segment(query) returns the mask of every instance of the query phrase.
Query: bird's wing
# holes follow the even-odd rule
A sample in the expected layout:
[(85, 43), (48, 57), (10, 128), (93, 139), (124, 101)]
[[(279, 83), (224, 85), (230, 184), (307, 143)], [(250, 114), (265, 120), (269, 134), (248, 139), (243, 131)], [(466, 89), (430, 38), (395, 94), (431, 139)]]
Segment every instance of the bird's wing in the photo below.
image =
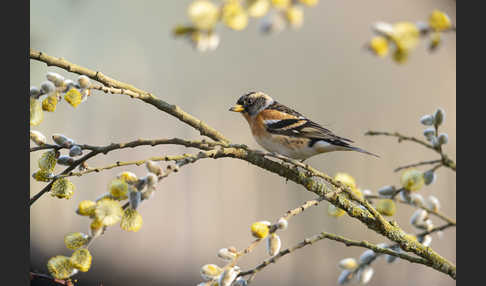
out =
[(347, 146), (347, 142), (353, 143), (353, 141), (349, 139), (338, 136), (334, 134), (329, 130), (314, 122), (308, 119), (302, 117), (300, 118), (290, 119), (272, 120), (268, 120), (265, 122), (265, 126), (268, 132), (275, 134), (288, 135), (286, 136), (306, 138), (317, 140), (324, 140), (332, 144)]

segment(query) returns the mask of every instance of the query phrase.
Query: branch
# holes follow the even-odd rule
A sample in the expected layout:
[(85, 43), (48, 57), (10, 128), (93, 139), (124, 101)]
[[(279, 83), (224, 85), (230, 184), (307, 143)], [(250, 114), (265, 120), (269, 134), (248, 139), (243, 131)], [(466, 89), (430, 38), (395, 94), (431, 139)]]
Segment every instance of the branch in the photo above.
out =
[(49, 275), (40, 273), (30, 272), (30, 279), (31, 281), (35, 279), (41, 279), (48, 280), (56, 284), (61, 285), (72, 286), (74, 285), (72, 281), (69, 279), (58, 279), (54, 278)]
[(45, 63), (49, 66), (56, 66), (71, 72), (87, 76), (92, 79), (97, 81), (108, 87), (112, 87), (119, 90), (121, 94), (128, 94), (130, 97), (139, 99), (175, 117), (196, 129), (200, 132), (201, 135), (206, 136), (214, 140), (224, 142), (230, 142), (223, 135), (202, 121), (186, 112), (176, 105), (172, 105), (156, 97), (150, 93), (123, 82), (116, 80), (105, 75), (100, 72), (91, 70), (87, 68), (74, 64), (62, 58), (53, 57), (39, 51), (30, 48), (30, 58)]
[[(438, 153), (441, 157), (441, 158), (440, 162), (445, 166), (453, 170), (454, 171), (456, 171), (456, 163), (451, 159), (444, 153), (443, 153), (441, 147), (437, 148), (430, 144), (422, 140), (416, 138), (403, 135), (397, 132), (392, 133), (390, 132), (371, 131), (367, 131), (364, 135), (373, 136), (377, 136), (381, 135), (386, 136), (397, 137), (400, 144), (403, 141), (409, 141), (414, 142), (421, 145), (425, 147), (433, 150)], [(437, 129), (436, 132), (437, 134)]]
[(399, 257), (413, 263), (417, 263), (429, 266), (431, 266), (431, 262), (426, 259), (409, 255), (407, 254), (394, 251), (388, 248), (384, 248), (368, 242), (366, 241), (358, 241), (349, 239), (342, 236), (337, 235), (325, 232), (322, 232), (311, 237), (305, 239), (301, 242), (291, 247), (281, 251), (276, 255), (264, 261), (253, 269), (240, 273), (239, 276), (253, 275), (248, 279), (248, 283), (252, 281), (256, 274), (270, 264), (274, 263), (282, 257), (298, 249), (299, 249), (323, 239), (328, 239), (343, 243), (347, 246), (357, 246), (367, 248), (372, 250), (377, 253), (381, 253)]
[(399, 167), (393, 170), (395, 171), (393, 172), (397, 172), (404, 169), (421, 166), (425, 165), (429, 165), (433, 164), (440, 163), (443, 161), (439, 159), (439, 160), (424, 161)]
[[(211, 150), (210, 146), (216, 146), (215, 143), (203, 141), (190, 141), (177, 138), (173, 138), (171, 139), (164, 139), (148, 140), (140, 139), (125, 143), (114, 143), (104, 146), (79, 145), (82, 149), (91, 150), (91, 152), (77, 160), (70, 166), (61, 173), (53, 178), (51, 182), (38, 193), (29, 200), (29, 206), (30, 206), (45, 193), (47, 193), (55, 180), (65, 175), (70, 176), (72, 170), (73, 170), (79, 165), (91, 158), (99, 154), (106, 154), (112, 151), (127, 148), (133, 148), (139, 146), (151, 146), (171, 144), (176, 145), (181, 145), (187, 147), (193, 147), (205, 150)], [(59, 149), (62, 147), (54, 145)], [(44, 147), (43, 145), (38, 148)]]

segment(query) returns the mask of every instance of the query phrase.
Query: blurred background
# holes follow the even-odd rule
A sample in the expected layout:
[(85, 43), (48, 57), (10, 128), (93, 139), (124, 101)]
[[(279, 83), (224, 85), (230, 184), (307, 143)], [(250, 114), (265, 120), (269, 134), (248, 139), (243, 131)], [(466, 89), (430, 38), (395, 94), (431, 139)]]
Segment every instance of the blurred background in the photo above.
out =
[[(363, 136), (367, 130), (396, 131), (421, 138), (424, 127), (418, 118), (441, 107), (446, 111), (446, 119), (441, 131), (449, 134), (449, 142), (443, 149), (456, 160), (456, 34), (448, 33), (437, 53), (428, 53), (426, 42), (422, 41), (405, 65), (399, 66), (389, 59), (379, 59), (362, 48), (372, 36), (370, 25), (378, 20), (388, 22), (425, 20), (433, 9), (441, 9), (456, 23), (456, 1), (394, 0), (344, 1), (322, 0), (317, 6), (304, 9), (304, 26), (299, 30), (287, 30), (275, 35), (265, 36), (260, 33), (257, 20), (253, 19), (244, 31), (236, 32), (218, 24), (221, 43), (217, 51), (201, 54), (194, 50), (187, 41), (172, 38), (171, 31), (176, 24), (189, 23), (185, 10), (192, 1), (88, 1), (46, 0), (30, 2), (30, 47), (89, 68), (153, 93), (167, 102), (177, 105), (220, 131), (233, 142), (260, 149), (252, 137), (246, 122), (240, 115), (227, 111), (241, 95), (252, 90), (260, 90), (345, 137), (353, 139), (357, 146), (381, 155), (380, 159), (353, 152), (337, 152), (313, 157), (306, 162), (328, 174), (346, 172), (352, 175), (360, 188), (375, 191), (385, 185), (398, 185), (400, 174), (392, 172), (395, 167), (420, 161), (438, 159), (433, 151), (408, 142), (398, 144), (394, 138)], [(76, 275), (79, 285), (195, 285), (201, 281), (198, 269), (206, 263), (224, 264), (216, 256), (218, 249), (232, 245), (241, 250), (253, 240), (249, 230), (251, 223), (260, 220), (274, 221), (287, 211), (316, 196), (300, 186), (238, 159), (201, 160), (164, 180), (153, 198), (142, 205), (143, 227), (137, 233), (125, 232), (115, 225), (90, 247), (94, 261), (89, 272)], [(54, 113), (44, 113), (44, 122), (35, 127), (49, 138), (54, 133), (61, 133), (81, 143), (96, 145), (130, 141), (139, 138), (169, 138), (202, 139), (197, 131), (149, 105), (125, 96), (94, 93), (87, 101), (74, 109), (63, 100)], [(69, 232), (88, 232), (90, 220), (74, 213), (79, 201), (94, 198), (107, 191), (108, 182), (124, 169), (143, 177), (147, 170), (142, 166), (114, 169), (71, 179), (76, 186), (75, 195), (68, 201), (45, 195), (30, 208), (31, 268), (47, 273), (46, 260), (55, 255), (71, 255), (71, 251), (65, 248), (63, 238)], [(261, 271), (253, 285), (335, 285), (340, 272), (337, 267), (338, 260), (347, 257), (358, 257), (365, 250), (325, 240), (299, 250)], [(323, 230), (359, 240), (368, 240), (375, 243), (389, 242), (346, 215), (337, 219), (327, 215), (328, 202), (324, 202), (289, 221), (289, 228), (281, 234), (283, 250)], [(455, 285), (455, 281), (433, 269), (403, 261), (387, 264), (382, 258), (372, 264), (376, 272), (369, 285)], [(91, 166), (106, 166), (119, 160), (125, 161), (197, 151), (176, 146), (157, 146), (123, 150), (96, 157), (87, 162)], [(442, 212), (456, 218), (456, 174), (449, 169), (439, 168), (437, 182), (420, 190), (424, 198), (432, 194), (440, 199)], [(456, 229), (449, 228), (440, 239), (435, 233), (431, 247), (451, 261), (456, 263)], [(49, 70), (75, 80), (77, 75), (30, 60), (30, 84), (39, 86)], [(238, 265), (244, 270), (252, 268), (268, 257), (263, 244), (241, 260)], [(393, 217), (406, 232), (417, 233), (408, 221), (414, 209), (406, 205), (398, 205), (398, 213)], [(36, 170), (41, 151), (30, 154), (31, 174)], [(30, 195), (36, 194), (45, 184), (31, 180)], [(443, 223), (433, 216), (435, 225)]]

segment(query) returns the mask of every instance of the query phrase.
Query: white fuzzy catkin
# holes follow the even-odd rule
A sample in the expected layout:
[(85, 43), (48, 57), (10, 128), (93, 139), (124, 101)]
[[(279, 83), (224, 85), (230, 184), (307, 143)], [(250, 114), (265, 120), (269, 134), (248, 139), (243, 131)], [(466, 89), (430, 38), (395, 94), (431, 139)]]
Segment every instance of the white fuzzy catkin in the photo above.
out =
[(351, 281), (351, 280), (353, 276), (353, 272), (349, 270), (343, 270), (340, 274), (337, 281), (339, 285), (343, 285)]
[(445, 133), (441, 133), (440, 135), (439, 133), (438, 140), (439, 144), (444, 145), (442, 144), (447, 144), (448, 142), (448, 135)]
[(442, 124), (444, 122), (445, 118), (445, 113), (443, 109), (442, 108), (438, 108), (434, 115), (435, 123), (436, 126), (438, 126)]
[(358, 265), (356, 259), (352, 258), (345, 258), (341, 260), (338, 265), (339, 267), (340, 268), (344, 270), (346, 269), (351, 270), (355, 269)]
[(428, 207), (429, 208), (434, 211), (438, 211), (440, 207), (440, 203), (438, 198), (432, 195), (431, 195), (427, 198), (426, 203)]
[(428, 126), (433, 125), (435, 120), (434, 121), (434, 116), (432, 115), (425, 115), (420, 118), (420, 123), (422, 123), (424, 125)]
[(47, 141), (46, 137), (40, 132), (35, 130), (30, 130), (30, 138), (36, 145), (40, 146), (44, 145)]
[(435, 180), (436, 179), (436, 175), (434, 171), (430, 170), (427, 171), (423, 173), (424, 181), (425, 184), (428, 185), (432, 184)]
[(35, 86), (31, 86), (30, 89), (30, 96), (36, 99), (41, 95), (41, 90)]
[(432, 241), (432, 236), (427, 234), (428, 235), (426, 235), (422, 237), (420, 237), (419, 241), (425, 246), (429, 247)]
[(277, 234), (273, 233), (267, 237), (267, 252), (270, 256), (274, 256), (278, 253), (279, 253), (281, 246), (281, 242), (280, 238)]
[(393, 195), (396, 191), (395, 187), (390, 185), (391, 186), (385, 186), (381, 188), (377, 191), (379, 195), (384, 196), (389, 196)]
[(430, 128), (426, 128), (423, 132), (424, 137), (428, 138), (427, 139), (431, 137), (435, 136), (435, 132), (436, 132), (434, 128), (432, 127), (428, 127)]
[(142, 193), (138, 191), (130, 191), (129, 194), (129, 202), (131, 207), (135, 210), (136, 210), (141, 202), (142, 198)]
[(227, 248), (221, 248), (218, 252), (217, 256), (225, 261), (229, 261), (233, 260), (236, 256), (236, 253), (232, 251), (231, 251)]
[(371, 267), (367, 266), (359, 270), (357, 276), (358, 274), (358, 281), (362, 284), (367, 284), (371, 279), (374, 273), (374, 269)]
[(277, 228), (280, 230), (286, 230), (288, 226), (288, 221), (284, 218), (280, 218), (277, 223)]
[(230, 286), (240, 272), (240, 267), (236, 266), (235, 266), (228, 269), (224, 270), (219, 279), (218, 282), (220, 286)]
[(419, 206), (423, 206), (425, 205), (425, 201), (422, 195), (417, 193), (412, 193), (411, 195), (410, 193), (411, 203), (414, 205)]
[(45, 81), (41, 83), (41, 90), (43, 94), (47, 94), (51, 92), (55, 91), (55, 86), (52, 82), (48, 81)]
[(426, 211), (422, 209), (418, 209), (413, 213), (411, 217), (410, 222), (413, 225), (418, 225), (423, 224), (428, 215), (427, 211)]
[(359, 258), (360, 263), (365, 264), (370, 262), (375, 256), (375, 252), (373, 250), (369, 249), (365, 251), (364, 251), (360, 257)]

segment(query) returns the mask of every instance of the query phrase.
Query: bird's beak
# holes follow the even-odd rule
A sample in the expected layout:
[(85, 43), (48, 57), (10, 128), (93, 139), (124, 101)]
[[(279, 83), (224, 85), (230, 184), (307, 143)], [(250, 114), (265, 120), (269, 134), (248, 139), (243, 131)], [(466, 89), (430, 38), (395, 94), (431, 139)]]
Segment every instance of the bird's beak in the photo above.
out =
[(238, 104), (234, 106), (229, 109), (229, 111), (237, 112), (241, 112), (244, 111), (244, 107), (241, 105)]

